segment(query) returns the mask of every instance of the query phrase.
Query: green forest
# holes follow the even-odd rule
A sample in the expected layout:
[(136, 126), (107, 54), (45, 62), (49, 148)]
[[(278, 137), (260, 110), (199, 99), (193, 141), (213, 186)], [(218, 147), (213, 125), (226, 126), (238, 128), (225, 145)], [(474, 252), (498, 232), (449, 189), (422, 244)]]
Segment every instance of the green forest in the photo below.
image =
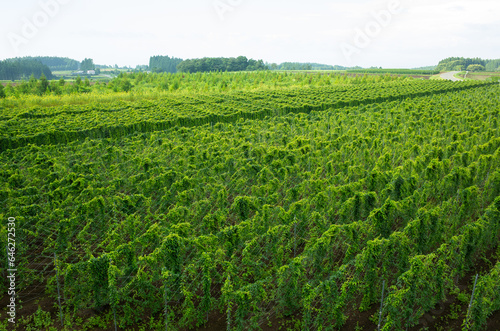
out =
[(258, 60), (248, 59), (244, 56), (240, 56), (236, 58), (208, 58), (185, 60), (177, 65), (177, 70), (181, 72), (197, 73), (198, 72), (209, 72), (218, 71), (225, 72), (250, 71), (267, 70), (267, 68), (262, 60)]
[(450, 57), (439, 62), (436, 70), (441, 71), (458, 71), (469, 70), (469, 66), (480, 66), (478, 70), (492, 72), (496, 71), (500, 71), (500, 59), (490, 60), (486, 60), (478, 58)]
[(28, 79), (32, 76), (38, 79), (43, 75), (48, 79), (53, 79), (52, 73), (48, 66), (43, 64), (39, 61), (34, 59), (26, 58), (16, 58), (14, 59), (9, 59), (0, 61), (0, 80), (24, 80)]
[(79, 70), (80, 64), (78, 61), (64, 57), (56, 57), (40, 56), (38, 57), (24, 57), (24, 59), (28, 59), (38, 61), (47, 66), (48, 66), (51, 71), (62, 71)]
[(177, 66), (184, 60), (177, 58), (172, 58), (168, 56), (152, 56), (149, 61), (149, 69), (153, 72), (159, 72), (176, 73), (177, 71)]

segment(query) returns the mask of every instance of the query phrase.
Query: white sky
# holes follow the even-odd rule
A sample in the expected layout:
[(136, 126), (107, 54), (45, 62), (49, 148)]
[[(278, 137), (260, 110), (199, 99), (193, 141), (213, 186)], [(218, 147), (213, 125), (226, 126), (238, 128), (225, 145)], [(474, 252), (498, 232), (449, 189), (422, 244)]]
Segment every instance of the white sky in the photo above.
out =
[[(144, 0), (140, 1), (122, 0), (0, 0), (0, 59), (21, 56), (60, 56), (73, 58), (80, 61), (87, 57), (95, 59), (93, 63), (134, 67), (139, 64), (148, 64), (150, 55), (168, 55), (182, 58), (219, 57), (235, 57), (241, 55), (270, 62), (315, 62), (333, 65), (399, 67), (417, 67), (437, 64), (439, 60), (451, 56), (500, 58), (500, 0), (310, 0), (306, 1), (288, 0)], [(390, 15), (382, 15), (381, 25), (372, 14), (384, 12)], [(400, 8), (391, 14), (387, 9), (398, 4)], [(360, 32), (369, 33), (369, 37), (360, 37)]]

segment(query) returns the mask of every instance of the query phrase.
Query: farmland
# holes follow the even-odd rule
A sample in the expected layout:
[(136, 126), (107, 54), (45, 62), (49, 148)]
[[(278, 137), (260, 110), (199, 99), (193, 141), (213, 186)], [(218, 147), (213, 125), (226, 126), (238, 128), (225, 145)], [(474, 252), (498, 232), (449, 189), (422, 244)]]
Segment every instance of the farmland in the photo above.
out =
[(410, 69), (350, 69), (352, 70), (347, 70), (348, 73), (359, 73), (382, 74), (388, 74), (409, 75), (433, 75), (438, 74), (441, 72), (438, 70), (432, 70)]
[(461, 72), (459, 75), (460, 77), (464, 77), (471, 80), (488, 81), (499, 81), (500, 77), (500, 72), (467, 72), (467, 76), (465, 72)]
[[(500, 91), (498, 83), (473, 81), (457, 82), (390, 78), (377, 81), (337, 81), (309, 86), (297, 86), (293, 76), (284, 76), (289, 83), (280, 86), (263, 78), (246, 89), (192, 89), (155, 96), (105, 101), (81, 96), (85, 102), (65, 104), (55, 97), (50, 104), (37, 103), (5, 100), (0, 109), (0, 195), (2, 219), (16, 218), (16, 260), (20, 316), (18, 331), (39, 322), (40, 327), (71, 330), (88, 329), (133, 329), (182, 330), (187, 329), (276, 330), (280, 327), (303, 330), (374, 329), (397, 330), (426, 327), (455, 330), (466, 324), (476, 331), (495, 325), (490, 317), (500, 309), (500, 131), (499, 127)], [(7, 247), (8, 222), (2, 222), (0, 241)], [(8, 254), (0, 259), (3, 274), (8, 273)], [(218, 73), (211, 77), (233, 79), (235, 75)], [(469, 306), (476, 273), (478, 278), (470, 310)], [(328, 77), (317, 75), (312, 79), (323, 83)], [(307, 82), (311, 77), (298, 73), (296, 77)]]

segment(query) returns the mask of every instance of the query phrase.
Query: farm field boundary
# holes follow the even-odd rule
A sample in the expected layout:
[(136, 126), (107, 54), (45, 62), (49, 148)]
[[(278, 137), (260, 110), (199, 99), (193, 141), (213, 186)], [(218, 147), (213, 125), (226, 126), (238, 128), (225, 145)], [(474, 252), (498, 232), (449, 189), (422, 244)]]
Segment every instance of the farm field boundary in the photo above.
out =
[[(40, 110), (34, 109), (20, 113), (13, 117), (0, 109), (0, 127), (4, 136), (0, 136), (0, 152), (29, 145), (48, 145), (66, 143), (77, 140), (107, 138), (119, 138), (138, 132), (151, 132), (160, 131), (177, 126), (190, 127), (213, 123), (230, 123), (240, 119), (262, 119), (268, 116), (280, 116), (290, 113), (305, 113), (329, 109), (338, 109), (350, 106), (358, 106), (463, 90), (494, 84), (495, 83), (465, 82), (458, 83), (434, 81), (432, 82), (416, 82), (400, 84), (380, 84), (369, 86), (316, 89), (301, 89), (289, 91), (275, 91), (224, 95), (218, 94), (201, 96), (197, 99), (176, 98), (154, 102), (124, 105), (122, 102), (115, 110), (111, 104), (108, 108), (100, 109), (98, 105), (87, 107), (82, 111), (67, 108), (61, 112), (60, 107)], [(75, 119), (77, 114), (83, 116)]]
[[(46, 327), (66, 325), (65, 330), (76, 330), (79, 317), (89, 312), (101, 321), (101, 329), (133, 329), (164, 330), (202, 329), (222, 320), (222, 324), (211, 330), (278, 330), (284, 321), (294, 320), (293, 329), (353, 330), (365, 315), (364, 329), (380, 324), (386, 331), (426, 326), (421, 319), (436, 315), (436, 327), (456, 330), (467, 317), (472, 330), (480, 330), (498, 308), (498, 271), (500, 228), (500, 133), (498, 118), (500, 99), (496, 85), (487, 87), (345, 108), (339, 111), (317, 111), (269, 117), (264, 120), (239, 120), (235, 123), (173, 128), (159, 132), (131, 135), (123, 138), (76, 141), (69, 144), (30, 146), (0, 153), (0, 200), (5, 218), (12, 220), (16, 230), (16, 265), (19, 269), (19, 314), (34, 319), (51, 312)], [(4, 223), (0, 228), (0, 242), (6, 247), (10, 227)], [(478, 282), (469, 315), (467, 308), (473, 292), (470, 277), (478, 275)], [(438, 305), (454, 302), (453, 313), (435, 312)], [(0, 272), (5, 272), (9, 255), (0, 256)], [(44, 312), (35, 312), (40, 301)]]

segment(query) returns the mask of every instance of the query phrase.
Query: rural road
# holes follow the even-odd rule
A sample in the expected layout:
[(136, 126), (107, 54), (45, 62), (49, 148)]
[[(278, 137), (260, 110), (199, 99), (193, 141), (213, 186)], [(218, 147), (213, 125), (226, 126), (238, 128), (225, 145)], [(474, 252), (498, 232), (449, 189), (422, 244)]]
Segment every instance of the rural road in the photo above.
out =
[(441, 74), (441, 78), (454, 81), (463, 81), (463, 79), (459, 79), (453, 76), (457, 73), (459, 73), (459, 71), (450, 71), (452, 72), (448, 72)]

